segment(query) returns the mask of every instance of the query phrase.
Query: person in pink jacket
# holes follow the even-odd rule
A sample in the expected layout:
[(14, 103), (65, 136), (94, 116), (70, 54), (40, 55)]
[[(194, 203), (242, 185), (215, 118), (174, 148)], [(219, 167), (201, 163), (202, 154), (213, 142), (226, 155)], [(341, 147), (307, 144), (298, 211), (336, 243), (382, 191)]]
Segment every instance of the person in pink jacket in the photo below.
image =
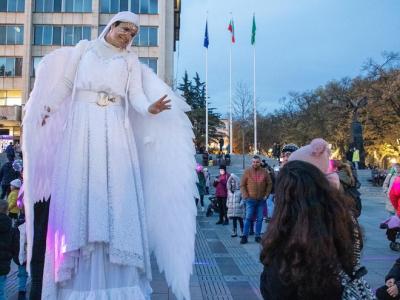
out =
[(391, 190), (390, 188), (389, 197), (391, 202), (395, 210), (395, 214), (396, 212), (397, 216), (400, 216), (400, 177), (397, 177), (393, 183)]

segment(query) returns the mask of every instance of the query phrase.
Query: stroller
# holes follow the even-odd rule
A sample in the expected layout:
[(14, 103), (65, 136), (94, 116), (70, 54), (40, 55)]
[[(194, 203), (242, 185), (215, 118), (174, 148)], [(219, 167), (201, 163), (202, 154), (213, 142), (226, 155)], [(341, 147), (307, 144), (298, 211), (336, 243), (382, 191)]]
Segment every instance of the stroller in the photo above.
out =
[(210, 203), (207, 208), (206, 215), (206, 217), (211, 217), (215, 211), (216, 214), (217, 213), (219, 213), (219, 207), (217, 203), (217, 200), (215, 196), (211, 196), (207, 199), (209, 199)]
[(393, 216), (387, 219), (380, 224), (380, 228), (382, 229), (386, 229), (386, 232), (387, 238), (390, 242), (389, 246), (391, 250), (396, 251), (400, 251), (400, 243), (398, 242), (397, 241), (399, 237), (400, 233), (400, 218), (396, 215)]

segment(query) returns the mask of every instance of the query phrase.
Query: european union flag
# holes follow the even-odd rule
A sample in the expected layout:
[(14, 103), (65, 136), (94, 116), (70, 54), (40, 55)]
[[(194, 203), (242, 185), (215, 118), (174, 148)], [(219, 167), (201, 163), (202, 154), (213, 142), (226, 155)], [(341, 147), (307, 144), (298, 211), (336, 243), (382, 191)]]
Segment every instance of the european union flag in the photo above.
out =
[(208, 21), (206, 21), (205, 33), (204, 38), (204, 44), (203, 44), (205, 48), (208, 48), (209, 44), (208, 28)]

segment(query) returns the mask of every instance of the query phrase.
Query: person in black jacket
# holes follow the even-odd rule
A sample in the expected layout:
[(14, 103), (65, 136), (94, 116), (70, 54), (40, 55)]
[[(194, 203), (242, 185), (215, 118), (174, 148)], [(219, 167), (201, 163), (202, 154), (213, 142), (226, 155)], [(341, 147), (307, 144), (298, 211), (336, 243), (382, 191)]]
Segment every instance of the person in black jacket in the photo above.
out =
[(357, 221), (349, 212), (348, 208), (351, 204), (343, 194), (332, 186), (322, 172), (315, 166), (307, 162), (294, 160), (286, 163), (280, 171), (276, 181), (275, 196), (275, 209), (267, 231), (262, 240), (262, 248), (260, 259), (264, 267), (260, 280), (260, 289), (264, 299), (273, 300), (306, 300), (313, 299), (336, 300), (342, 299), (342, 286), (338, 275), (342, 270), (347, 274), (351, 275), (357, 263), (362, 240)]
[(376, 290), (376, 295), (379, 300), (400, 300), (400, 294), (399, 296), (400, 286), (400, 258), (398, 258), (385, 278), (385, 285), (381, 287)]
[(15, 171), (13, 167), (13, 164), (15, 157), (11, 155), (7, 155), (8, 159), (8, 162), (7, 162), (1, 167), (0, 172), (0, 179), (2, 190), (2, 192), (0, 196), (0, 199), (5, 199), (8, 195), (10, 192), (10, 182), (14, 180), (14, 179), (18, 179), (20, 176), (19, 172)]
[(0, 299), (7, 299), (5, 293), (5, 288), (7, 276), (10, 271), (11, 260), (14, 259), (16, 263), (18, 263), (19, 241), (19, 234), (17, 229), (12, 226), (12, 220), (7, 216), (8, 210), (8, 203), (4, 200), (0, 200)]

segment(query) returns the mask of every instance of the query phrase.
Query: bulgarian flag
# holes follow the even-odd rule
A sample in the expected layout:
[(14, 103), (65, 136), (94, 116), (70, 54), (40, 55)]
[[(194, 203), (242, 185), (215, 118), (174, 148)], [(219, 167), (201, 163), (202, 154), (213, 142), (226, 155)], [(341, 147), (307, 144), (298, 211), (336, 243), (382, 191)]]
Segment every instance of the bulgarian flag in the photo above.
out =
[(228, 31), (232, 32), (231, 33), (231, 39), (232, 43), (235, 43), (235, 37), (234, 28), (234, 24), (233, 19), (231, 19), (229, 24), (228, 27)]

